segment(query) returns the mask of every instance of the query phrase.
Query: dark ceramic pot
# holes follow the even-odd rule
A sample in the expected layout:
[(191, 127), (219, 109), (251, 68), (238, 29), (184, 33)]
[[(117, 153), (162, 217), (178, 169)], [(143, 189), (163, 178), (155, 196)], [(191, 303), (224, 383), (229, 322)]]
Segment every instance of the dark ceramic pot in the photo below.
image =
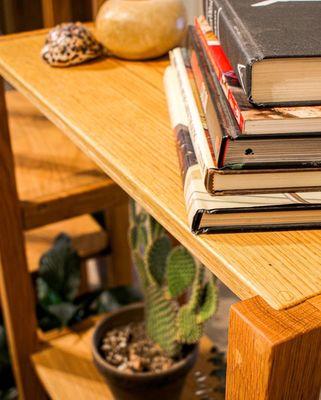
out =
[(190, 351), (186, 357), (170, 369), (164, 372), (156, 373), (128, 373), (120, 371), (105, 361), (100, 352), (100, 347), (104, 336), (107, 331), (127, 324), (131, 322), (139, 322), (143, 320), (144, 314), (144, 309), (143, 304), (139, 303), (119, 309), (115, 312), (111, 313), (99, 323), (95, 329), (93, 337), (93, 353), (94, 363), (107, 382), (116, 400), (179, 400), (186, 376), (195, 364), (197, 358), (198, 350), (198, 346), (192, 346)]

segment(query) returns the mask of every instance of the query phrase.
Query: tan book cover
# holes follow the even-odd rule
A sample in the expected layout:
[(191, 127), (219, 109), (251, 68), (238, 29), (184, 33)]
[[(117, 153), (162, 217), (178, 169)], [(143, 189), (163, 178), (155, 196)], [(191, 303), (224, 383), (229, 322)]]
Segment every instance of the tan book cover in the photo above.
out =
[(171, 121), (176, 138), (177, 148), (183, 182), (185, 200), (189, 226), (194, 233), (203, 233), (233, 231), (315, 228), (321, 226), (321, 192), (287, 193), (253, 194), (244, 195), (212, 196), (206, 191), (191, 139), (188, 124), (188, 119), (180, 92), (180, 89), (176, 73), (172, 67), (168, 67), (165, 74), (164, 81)]

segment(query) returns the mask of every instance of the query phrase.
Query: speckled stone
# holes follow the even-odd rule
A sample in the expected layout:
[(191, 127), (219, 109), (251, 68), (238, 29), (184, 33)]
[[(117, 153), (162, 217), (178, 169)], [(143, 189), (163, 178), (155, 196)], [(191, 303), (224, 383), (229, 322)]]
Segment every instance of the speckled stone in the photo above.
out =
[(41, 52), (42, 58), (50, 65), (56, 67), (67, 67), (85, 62), (101, 56), (103, 52), (103, 46), (97, 41), (89, 30), (79, 22), (75, 23), (66, 23), (58, 25), (49, 32), (44, 47)]

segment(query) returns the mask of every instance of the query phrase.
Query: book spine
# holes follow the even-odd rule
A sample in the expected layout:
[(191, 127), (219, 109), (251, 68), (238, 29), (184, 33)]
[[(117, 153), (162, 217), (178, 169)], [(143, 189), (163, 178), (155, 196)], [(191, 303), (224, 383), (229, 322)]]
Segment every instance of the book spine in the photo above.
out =
[(185, 107), (188, 122), (188, 126), (196, 156), (199, 164), (206, 188), (207, 188), (209, 184), (210, 170), (215, 168), (214, 154), (212, 154), (210, 147), (210, 139), (208, 135), (206, 135), (203, 124), (190, 82), (190, 79), (187, 72), (181, 48), (177, 48), (170, 52), (171, 64), (176, 72), (181, 94)]
[(183, 183), (185, 201), (191, 230), (196, 232), (198, 229), (199, 218), (196, 218), (196, 213), (192, 210), (197, 209), (197, 205), (190, 203), (193, 202), (192, 197), (187, 194), (194, 189), (190, 187), (188, 191), (187, 188), (190, 182), (187, 176), (189, 171), (193, 174), (194, 168), (200, 175), (199, 167), (191, 139), (189, 130), (187, 126), (188, 122), (184, 104), (182, 100), (176, 72), (174, 71), (173, 67), (168, 67), (165, 72), (164, 79), (164, 83), (171, 123), (175, 136), (175, 140), (181, 175)]
[(214, 34), (208, 23), (203, 16), (199, 18), (195, 18), (195, 26), (196, 32), (202, 44), (207, 59), (215, 73), (217, 78), (233, 112), (235, 118), (239, 126), (241, 133), (244, 133), (245, 127), (245, 121), (242, 112), (234, 95), (230, 87), (229, 82), (231, 80), (237, 80), (238, 84), (238, 79), (233, 70), (233, 68), (229, 62), (217, 38)]
[(212, 96), (209, 88), (207, 84), (206, 79), (203, 75), (196, 51), (193, 48), (190, 52), (190, 58), (191, 66), (195, 80), (199, 95), (205, 115), (210, 136), (213, 136), (214, 148), (214, 152), (217, 165), (218, 169), (224, 167), (224, 161), (226, 153), (226, 142), (230, 139), (221, 133), (221, 129), (217, 120), (217, 114), (212, 100)]
[(249, 101), (253, 104), (252, 95), (252, 65), (256, 62), (264, 59), (262, 52), (255, 43), (252, 37), (228, 0), (208, 0), (207, 3), (206, 15), (208, 20), (222, 47), (238, 77), (244, 91)]
[(176, 141), (177, 149), (182, 180), (184, 186), (187, 172), (189, 168), (197, 164), (197, 161), (187, 125), (187, 117), (185, 112), (185, 108), (181, 101), (176, 100), (179, 95), (179, 88), (176, 80), (175, 79), (175, 72), (171, 66), (166, 71), (164, 77), (164, 83), (171, 122), (172, 128), (174, 132)]
[(224, 138), (229, 138), (236, 139), (241, 133), (238, 125), (230, 108), (229, 104), (215, 73), (211, 71), (204, 50), (194, 27), (190, 27), (189, 36), (188, 47), (190, 55), (190, 59), (193, 59), (194, 65), (198, 73), (203, 79), (205, 87), (207, 87), (207, 93), (209, 96), (209, 102), (213, 107), (213, 115), (216, 120), (216, 129), (213, 128), (215, 136), (220, 135)]

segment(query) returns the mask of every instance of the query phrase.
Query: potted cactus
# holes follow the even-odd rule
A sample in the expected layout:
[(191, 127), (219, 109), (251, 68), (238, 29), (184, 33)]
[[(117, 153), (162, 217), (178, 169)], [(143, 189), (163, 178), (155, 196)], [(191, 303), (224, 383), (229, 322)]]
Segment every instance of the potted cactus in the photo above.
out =
[(202, 335), (204, 323), (215, 313), (217, 306), (217, 291), (214, 277), (210, 277), (205, 284), (204, 268), (183, 246), (174, 246), (165, 230), (147, 213), (132, 200), (130, 210), (130, 221), (129, 238), (131, 245), (133, 262), (136, 266), (145, 298), (144, 303), (126, 307), (111, 314), (97, 325), (93, 338), (93, 353), (95, 364), (107, 381), (117, 400), (133, 399), (174, 400), (179, 398), (185, 377), (196, 361), (197, 353), (197, 344)]

